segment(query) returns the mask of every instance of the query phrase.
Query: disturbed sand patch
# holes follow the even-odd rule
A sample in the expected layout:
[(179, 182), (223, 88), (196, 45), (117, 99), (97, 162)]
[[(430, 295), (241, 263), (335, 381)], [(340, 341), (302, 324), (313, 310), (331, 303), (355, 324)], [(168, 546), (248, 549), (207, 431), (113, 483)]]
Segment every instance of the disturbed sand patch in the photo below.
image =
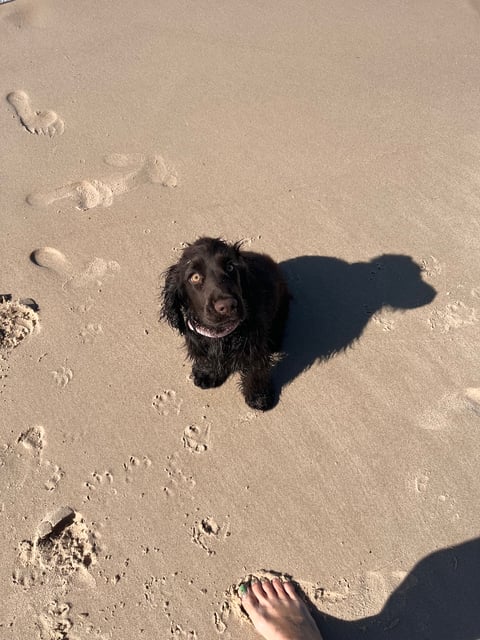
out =
[(31, 300), (5, 300), (0, 303), (0, 353), (10, 351), (31, 335), (39, 327), (39, 318), (35, 302)]
[(68, 582), (78, 573), (86, 574), (89, 568), (97, 562), (98, 545), (95, 532), (89, 527), (82, 516), (66, 505), (45, 518), (39, 525), (35, 534), (31, 540), (24, 540), (19, 544), (16, 567), (13, 573), (13, 583), (28, 588), (52, 581), (59, 581), (64, 584)]

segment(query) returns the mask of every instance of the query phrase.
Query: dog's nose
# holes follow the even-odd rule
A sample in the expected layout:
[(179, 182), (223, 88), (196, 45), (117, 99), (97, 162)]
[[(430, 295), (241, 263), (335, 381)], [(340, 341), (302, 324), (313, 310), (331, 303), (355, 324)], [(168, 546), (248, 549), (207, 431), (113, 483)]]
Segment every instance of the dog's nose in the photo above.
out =
[(221, 298), (214, 302), (214, 308), (217, 313), (224, 316), (228, 316), (232, 315), (237, 308), (237, 301), (233, 298), (229, 297), (227, 298)]

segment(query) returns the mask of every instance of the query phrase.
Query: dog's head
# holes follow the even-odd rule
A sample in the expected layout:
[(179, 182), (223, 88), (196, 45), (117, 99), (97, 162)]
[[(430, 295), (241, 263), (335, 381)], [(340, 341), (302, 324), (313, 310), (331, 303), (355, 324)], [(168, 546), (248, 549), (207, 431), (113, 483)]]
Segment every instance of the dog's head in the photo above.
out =
[(210, 338), (221, 338), (233, 332), (245, 318), (246, 308), (242, 291), (242, 286), (245, 264), (240, 249), (241, 243), (229, 244), (218, 238), (202, 237), (185, 249), (179, 261), (165, 272), (165, 282), (162, 295), (161, 317), (182, 334), (189, 330)]

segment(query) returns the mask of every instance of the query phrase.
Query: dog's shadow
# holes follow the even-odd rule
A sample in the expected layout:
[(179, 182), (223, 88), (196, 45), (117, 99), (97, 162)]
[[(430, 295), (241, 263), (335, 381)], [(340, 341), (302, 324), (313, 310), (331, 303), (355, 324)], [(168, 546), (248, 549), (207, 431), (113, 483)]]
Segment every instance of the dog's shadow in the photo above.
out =
[(275, 370), (275, 384), (279, 391), (315, 363), (327, 359), (345, 350), (359, 339), (371, 317), (385, 307), (400, 310), (413, 309), (430, 303), (436, 295), (435, 289), (423, 281), (420, 266), (410, 257), (405, 255), (387, 254), (374, 258), (368, 262), (349, 263), (336, 258), (310, 255), (293, 258), (279, 264), (287, 279), (292, 298), (287, 326), (282, 347), (285, 356)]

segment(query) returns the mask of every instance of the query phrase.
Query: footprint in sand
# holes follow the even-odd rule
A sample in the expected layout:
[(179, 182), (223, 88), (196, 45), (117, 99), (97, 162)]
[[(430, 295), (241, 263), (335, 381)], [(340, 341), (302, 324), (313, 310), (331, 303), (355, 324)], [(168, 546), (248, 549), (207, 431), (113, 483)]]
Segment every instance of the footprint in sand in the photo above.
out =
[(125, 194), (147, 183), (159, 184), (169, 187), (174, 187), (178, 184), (175, 175), (169, 171), (162, 157), (158, 155), (146, 156), (139, 154), (111, 154), (104, 159), (107, 165), (131, 170), (120, 173), (112, 174), (104, 178), (78, 181), (50, 190), (36, 192), (27, 196), (27, 201), (31, 206), (45, 207), (57, 201), (67, 199), (73, 201), (77, 209), (85, 211), (99, 206), (108, 207), (112, 205), (114, 196)]
[[(102, 472), (96, 470), (90, 473), (87, 480), (81, 484), (87, 492), (83, 497), (83, 503), (90, 502), (96, 499), (101, 500), (105, 499), (105, 495), (112, 496), (125, 496), (126, 494), (123, 483), (119, 483), (118, 478), (123, 476), (123, 482), (128, 485), (132, 484), (136, 485), (135, 490), (139, 489), (142, 497), (151, 486), (151, 481), (149, 477), (149, 471), (153, 464), (152, 460), (146, 455), (139, 456), (131, 455), (126, 462), (122, 463), (121, 469), (110, 469)], [(133, 486), (128, 489), (132, 490)]]
[(175, 497), (180, 498), (184, 496), (187, 496), (193, 499), (191, 492), (196, 486), (196, 482), (193, 476), (189, 472), (185, 473), (180, 467), (180, 457), (178, 453), (174, 453), (167, 456), (168, 465), (164, 470), (167, 475), (167, 482), (163, 489), (164, 495), (168, 498), (175, 496)]
[(101, 287), (103, 283), (104, 279), (111, 279), (114, 275), (120, 271), (120, 265), (114, 260), (109, 261), (96, 257), (82, 269), (77, 271), (62, 252), (52, 247), (43, 247), (33, 251), (30, 256), (31, 261), (36, 265), (46, 269), (62, 280), (62, 289), (78, 289), (92, 287)]
[(51, 600), (43, 609), (36, 619), (36, 626), (39, 633), (40, 640), (50, 640), (54, 639), (65, 640), (72, 638), (71, 633), (73, 622), (70, 613), (71, 605), (67, 603), (56, 600)]
[(210, 431), (210, 424), (205, 422), (205, 423), (190, 425), (185, 428), (182, 438), (182, 443), (185, 448), (192, 453), (204, 453), (209, 449)]
[(52, 110), (39, 111), (32, 108), (29, 96), (23, 91), (13, 91), (7, 95), (7, 101), (12, 105), (24, 128), (31, 133), (47, 135), (51, 137), (58, 135), (62, 135), (64, 131), (64, 121)]
[[(19, 434), (14, 443), (6, 443), (0, 446), (0, 484), (2, 491), (3, 508), (15, 510), (16, 501), (25, 484), (30, 485), (36, 477), (43, 474), (43, 453), (46, 446), (45, 430), (42, 426), (36, 425)], [(34, 484), (37, 488), (39, 483)]]
[(85, 327), (83, 327), (79, 334), (80, 339), (83, 344), (91, 344), (95, 341), (97, 337), (103, 335), (103, 329), (101, 324), (88, 323)]
[(56, 384), (62, 389), (66, 387), (73, 380), (74, 374), (72, 370), (67, 366), (66, 362), (65, 365), (60, 367), (58, 370), (51, 371), (51, 374)]
[(172, 622), (170, 632), (172, 638), (180, 638), (184, 640), (197, 640), (197, 636), (196, 631), (192, 630), (185, 629), (179, 624), (175, 622)]
[(82, 516), (66, 505), (58, 509), (41, 522), (31, 540), (23, 540), (18, 547), (17, 562), (12, 577), (12, 582), (27, 588), (52, 582), (65, 586), (77, 575), (84, 578), (87, 583), (92, 582), (88, 575), (89, 568), (97, 562), (98, 545), (95, 532), (88, 526)]
[(158, 414), (165, 416), (171, 414), (179, 415), (183, 400), (177, 398), (175, 390), (167, 389), (162, 392), (154, 396), (152, 400), (152, 406)]
[(35, 250), (30, 254), (30, 258), (33, 263), (38, 266), (46, 269), (65, 279), (66, 283), (73, 275), (73, 268), (70, 262), (62, 252), (52, 247), (42, 247)]
[(88, 480), (83, 483), (83, 485), (87, 490), (87, 495), (84, 496), (83, 503), (90, 501), (93, 495), (96, 491), (101, 489), (106, 490), (112, 495), (117, 495), (118, 493), (117, 489), (113, 486), (114, 482), (114, 476), (112, 472), (107, 470), (102, 473), (97, 471), (92, 472)]
[(32, 457), (40, 461), (46, 444), (45, 431), (42, 426), (34, 426), (21, 433), (17, 439), (17, 444), (22, 444), (25, 449), (30, 453)]
[(141, 459), (140, 459), (132, 455), (126, 463), (123, 463), (123, 467), (125, 472), (125, 482), (128, 483), (132, 482), (135, 473), (138, 468), (142, 467), (147, 470), (152, 464), (152, 460), (147, 456), (143, 455)]
[(428, 484), (430, 479), (428, 471), (424, 473), (421, 473), (414, 477), (414, 486), (416, 494), (425, 494), (427, 490)]
[(6, 444), (0, 447), (0, 484), (5, 490), (3, 494), (6, 498), (6, 505), (15, 508), (17, 496), (25, 484), (33, 483), (35, 477), (35, 487), (50, 491), (54, 491), (66, 473), (55, 463), (44, 459), (44, 451), (47, 445), (45, 429), (40, 425), (35, 425), (20, 433), (14, 444)]
[(389, 314), (387, 310), (387, 312), (381, 311), (383, 312), (375, 313), (372, 317), (372, 321), (380, 327), (383, 331), (388, 332), (392, 331), (395, 327), (395, 321), (393, 318), (393, 314)]
[(45, 481), (44, 486), (45, 489), (50, 492), (56, 490), (60, 482), (65, 475), (65, 471), (57, 465), (47, 461), (46, 465), (52, 469), (50, 477)]
[(226, 539), (231, 535), (228, 515), (226, 521), (219, 525), (213, 517), (208, 516), (194, 523), (190, 530), (192, 543), (196, 544), (205, 551), (206, 551), (208, 556), (215, 555), (216, 552), (214, 548), (220, 539)]
[(429, 278), (433, 278), (438, 276), (442, 274), (443, 270), (443, 266), (440, 262), (436, 257), (431, 255), (427, 258), (421, 261), (421, 269), (425, 276)]
[(478, 323), (477, 311), (475, 308), (469, 307), (461, 301), (455, 301), (446, 305), (444, 309), (435, 309), (432, 313), (429, 319), (430, 325), (433, 330), (438, 330), (442, 333), (446, 333), (452, 330), (474, 325)]
[(39, 322), (38, 314), (36, 310), (38, 308), (34, 301), (16, 301), (5, 299), (10, 296), (2, 296), (0, 300), (0, 354), (7, 353), (13, 349), (34, 332), (38, 328)]

